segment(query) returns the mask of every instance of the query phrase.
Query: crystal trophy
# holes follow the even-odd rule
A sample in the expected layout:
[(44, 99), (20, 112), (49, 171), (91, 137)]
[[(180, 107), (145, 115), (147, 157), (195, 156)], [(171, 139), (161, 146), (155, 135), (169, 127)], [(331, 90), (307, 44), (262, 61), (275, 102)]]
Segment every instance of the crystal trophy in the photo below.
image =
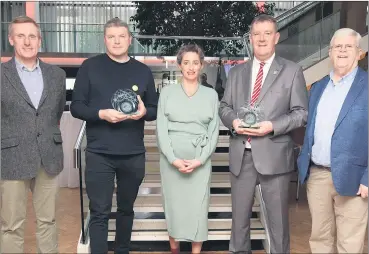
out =
[(240, 121), (241, 123), (239, 127), (242, 128), (254, 128), (256, 129), (260, 127), (256, 125), (261, 121), (262, 121), (262, 111), (260, 106), (256, 104), (246, 103), (237, 111), (237, 117)]
[(138, 110), (138, 106), (139, 102), (137, 96), (135, 92), (129, 89), (118, 89), (113, 95), (111, 99), (111, 102), (114, 109), (127, 115), (131, 115), (136, 114)]

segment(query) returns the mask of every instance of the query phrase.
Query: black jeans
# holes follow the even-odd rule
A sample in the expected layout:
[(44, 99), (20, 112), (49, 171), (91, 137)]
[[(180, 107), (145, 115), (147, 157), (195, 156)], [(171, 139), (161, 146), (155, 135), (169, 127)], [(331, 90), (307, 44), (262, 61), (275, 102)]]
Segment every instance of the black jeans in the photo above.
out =
[(141, 184), (145, 174), (145, 153), (133, 155), (111, 155), (86, 152), (86, 166), (85, 177), (86, 189), (89, 200), (90, 218), (89, 230), (91, 254), (106, 254), (108, 251), (108, 221), (112, 206), (112, 198), (115, 186), (114, 182), (115, 176), (117, 180), (117, 189), (116, 198), (117, 204), (116, 225), (115, 248), (115, 253), (120, 254), (129, 254), (129, 249), (134, 215), (133, 206), (137, 196), (140, 184)]

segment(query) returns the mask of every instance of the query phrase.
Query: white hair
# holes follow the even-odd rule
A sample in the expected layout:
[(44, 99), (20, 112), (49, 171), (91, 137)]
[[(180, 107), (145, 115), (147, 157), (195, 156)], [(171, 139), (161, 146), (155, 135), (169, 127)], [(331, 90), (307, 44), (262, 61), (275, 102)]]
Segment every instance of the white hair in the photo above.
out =
[(331, 39), (330, 44), (330, 46), (333, 46), (334, 39), (337, 37), (350, 36), (355, 37), (356, 39), (356, 46), (359, 47), (360, 47), (360, 42), (362, 37), (359, 33), (354, 30), (350, 28), (341, 28), (336, 31)]

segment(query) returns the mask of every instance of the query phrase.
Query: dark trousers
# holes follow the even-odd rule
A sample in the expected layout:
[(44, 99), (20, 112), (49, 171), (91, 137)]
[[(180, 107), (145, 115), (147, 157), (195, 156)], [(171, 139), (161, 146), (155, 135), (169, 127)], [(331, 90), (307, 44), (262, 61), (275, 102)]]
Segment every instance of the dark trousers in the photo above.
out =
[(145, 174), (145, 154), (127, 155), (111, 155), (86, 152), (86, 166), (85, 177), (86, 189), (89, 200), (90, 218), (89, 230), (91, 254), (106, 254), (108, 251), (108, 221), (112, 206), (112, 198), (115, 186), (114, 182), (115, 176), (117, 180), (117, 187), (116, 200), (117, 204), (116, 225), (115, 248), (115, 253), (120, 254), (129, 254), (129, 249), (134, 215), (133, 206), (137, 196), (139, 188)]

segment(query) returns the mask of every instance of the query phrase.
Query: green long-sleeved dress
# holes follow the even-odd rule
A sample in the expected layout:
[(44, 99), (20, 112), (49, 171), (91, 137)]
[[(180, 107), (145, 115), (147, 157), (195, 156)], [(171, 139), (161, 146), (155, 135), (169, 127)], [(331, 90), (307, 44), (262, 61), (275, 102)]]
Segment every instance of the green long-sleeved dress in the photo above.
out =
[[(208, 240), (208, 213), (210, 194), (211, 173), (212, 171), (211, 160), (211, 156), (215, 149), (217, 144), (219, 132), (218, 101), (218, 96), (215, 90), (204, 86), (200, 85), (197, 91), (192, 97), (188, 98), (181, 85), (172, 85), (165, 87), (161, 92), (158, 105), (157, 126), (157, 135), (158, 145), (160, 152), (160, 170), (162, 185), (162, 191), (164, 211), (169, 235), (179, 241), (189, 241), (200, 242)], [(175, 159), (199, 159), (202, 165), (189, 174), (182, 173), (175, 167), (172, 164)]]

